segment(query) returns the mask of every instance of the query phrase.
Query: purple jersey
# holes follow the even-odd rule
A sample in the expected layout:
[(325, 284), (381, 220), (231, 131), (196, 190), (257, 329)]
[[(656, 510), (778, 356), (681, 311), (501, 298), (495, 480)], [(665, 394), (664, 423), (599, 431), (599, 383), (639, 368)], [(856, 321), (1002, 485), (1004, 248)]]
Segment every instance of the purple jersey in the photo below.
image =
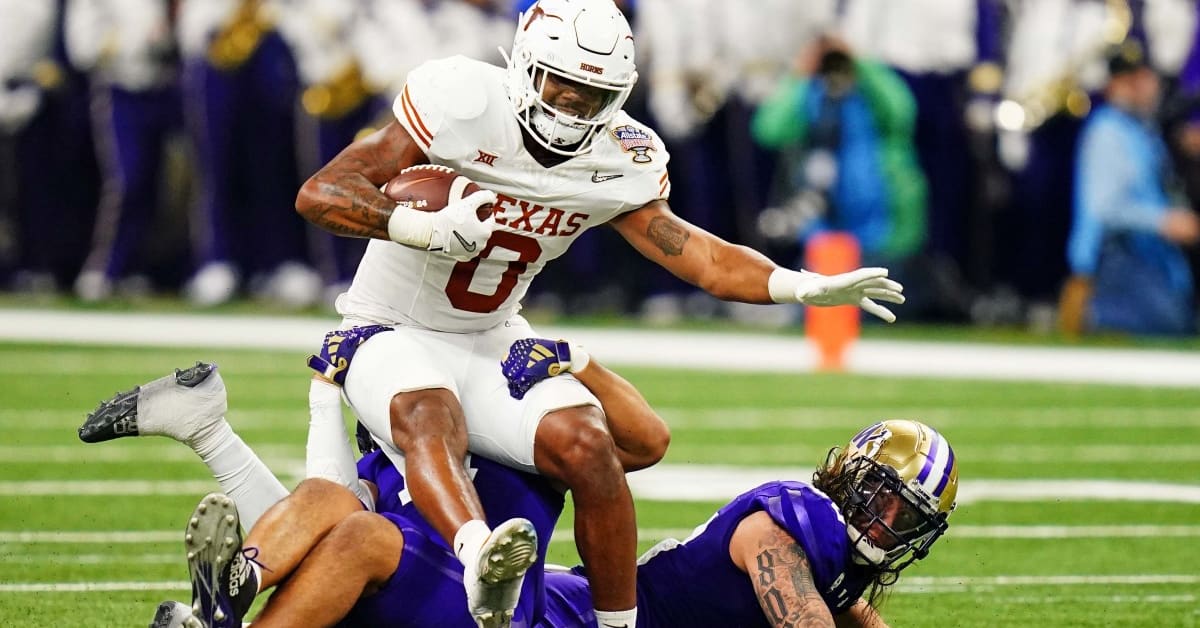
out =
[[(843, 520), (830, 498), (804, 482), (779, 481), (768, 483), (735, 498), (684, 542), (665, 542), (648, 552), (638, 569), (638, 628), (768, 626), (748, 576), (734, 565), (729, 554), (729, 543), (738, 524), (748, 515), (764, 510), (801, 545), (809, 562), (815, 584), (833, 615), (842, 613), (861, 597), (871, 580), (871, 572), (853, 562), (851, 548)], [(596, 626), (586, 579), (574, 573), (546, 576), (548, 609), (543, 627)]]
[[(360, 600), (339, 626), (344, 628), (388, 626), (392, 628), (433, 626), (475, 628), (476, 624), (468, 613), (462, 581), (462, 566), (448, 545), (418, 512), (408, 495), (402, 475), (382, 452), (376, 450), (358, 462), (359, 476), (380, 487), (376, 510), (395, 524), (404, 534), (404, 548), (397, 570), (381, 590)], [(535, 525), (539, 541), (539, 558), (527, 573), (512, 625), (516, 628), (532, 626), (543, 615), (545, 608), (543, 570), (546, 548), (563, 506), (563, 495), (552, 488), (545, 478), (513, 470), (481, 457), (468, 456), (466, 465), (492, 527), (512, 517), (525, 517)]]

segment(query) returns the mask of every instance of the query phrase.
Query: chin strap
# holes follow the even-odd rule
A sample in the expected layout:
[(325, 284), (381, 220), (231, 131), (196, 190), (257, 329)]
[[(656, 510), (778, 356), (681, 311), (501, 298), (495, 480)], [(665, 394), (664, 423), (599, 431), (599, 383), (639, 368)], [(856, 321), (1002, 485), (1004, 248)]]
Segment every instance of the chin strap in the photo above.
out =
[(846, 527), (854, 552), (853, 559), (856, 563), (865, 565), (880, 566), (883, 564), (887, 556), (885, 551), (873, 545), (870, 541), (868, 537), (856, 528), (850, 522), (846, 522)]

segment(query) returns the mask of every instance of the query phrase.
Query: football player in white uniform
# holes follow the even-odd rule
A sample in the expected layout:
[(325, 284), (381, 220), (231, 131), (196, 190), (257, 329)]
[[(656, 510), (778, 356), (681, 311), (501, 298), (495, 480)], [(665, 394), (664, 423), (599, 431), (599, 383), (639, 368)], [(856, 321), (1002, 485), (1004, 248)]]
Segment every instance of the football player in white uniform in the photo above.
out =
[[(503, 563), (516, 552), (499, 549), (528, 541), (530, 529), (506, 524), (493, 535), (461, 461), (467, 449), (522, 470), (533, 470), (566, 483), (573, 493), (577, 546), (590, 577), (599, 624), (619, 627), (636, 623), (636, 532), (633, 502), (598, 400), (572, 377), (556, 377), (538, 384), (519, 400), (512, 397), (495, 366), (514, 340), (537, 335), (517, 312), (531, 279), (588, 228), (610, 224), (640, 253), (719, 298), (752, 303), (854, 304), (890, 322), (896, 317), (876, 300), (902, 304), (902, 287), (878, 267), (832, 276), (782, 269), (752, 249), (725, 242), (675, 216), (666, 202), (671, 188), (666, 150), (656, 134), (621, 111), (637, 77), (632, 32), (612, 0), (543, 0), (522, 14), (506, 69), (458, 56), (429, 62), (413, 70), (393, 106), (396, 121), (348, 147), (307, 181), (297, 197), (296, 210), (315, 224), (339, 235), (372, 238), (352, 285), (336, 302), (346, 327), (380, 324), (395, 328), (365, 341), (347, 372), (344, 394), (362, 421), (397, 465), (404, 465), (412, 500), (463, 561), (468, 599), (477, 618), (506, 610), (489, 607), (489, 600), (514, 598), (501, 590), (520, 587), (523, 571)], [(405, 168), (422, 162), (449, 166), (485, 188), (433, 214), (396, 206), (379, 188)], [(667, 434), (649, 445), (659, 459), (665, 451)], [(494, 214), (480, 222), (474, 210), (491, 202)]]

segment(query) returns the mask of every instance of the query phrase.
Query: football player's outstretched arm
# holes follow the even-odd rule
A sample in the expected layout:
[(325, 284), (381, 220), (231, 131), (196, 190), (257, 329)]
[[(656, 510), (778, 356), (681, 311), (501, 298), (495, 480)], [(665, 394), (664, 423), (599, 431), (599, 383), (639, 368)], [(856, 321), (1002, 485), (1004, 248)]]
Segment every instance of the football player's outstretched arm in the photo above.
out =
[(310, 222), (337, 235), (389, 240), (389, 220), (397, 204), (379, 189), (406, 167), (427, 162), (427, 158), (402, 125), (394, 120), (385, 127), (349, 145), (303, 184), (296, 199), (296, 210)]
[(806, 554), (797, 542), (764, 512), (758, 512), (745, 518), (735, 530), (729, 545), (730, 556), (735, 566), (746, 573), (751, 582), (765, 617), (772, 628), (835, 628), (834, 619), (819, 592), (814, 581)]
[(875, 300), (899, 304), (904, 302), (901, 285), (887, 278), (887, 268), (862, 268), (848, 273), (826, 276), (805, 271), (798, 272), (781, 268), (753, 249), (727, 242), (675, 216), (666, 201), (658, 200), (616, 218), (610, 224), (642, 254), (684, 280), (723, 300), (762, 304), (773, 303), (798, 303), (817, 306), (856, 305), (888, 322), (894, 322), (896, 315)]
[(610, 223), (633, 246), (644, 256), (667, 269), (680, 278), (724, 300), (766, 304), (771, 302), (767, 287), (767, 279), (777, 266), (763, 255), (748, 247), (731, 244), (676, 216), (665, 201), (655, 201), (638, 209), (619, 216)]
[(874, 608), (864, 599), (859, 599), (853, 606), (840, 615), (835, 616), (836, 628), (888, 628), (887, 623), (882, 619)]

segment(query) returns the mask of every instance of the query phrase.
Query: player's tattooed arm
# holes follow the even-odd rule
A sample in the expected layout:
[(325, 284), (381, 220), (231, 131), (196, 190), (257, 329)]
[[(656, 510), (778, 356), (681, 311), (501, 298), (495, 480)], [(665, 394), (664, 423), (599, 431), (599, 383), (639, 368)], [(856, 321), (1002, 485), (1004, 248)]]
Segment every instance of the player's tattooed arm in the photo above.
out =
[(724, 300), (763, 303), (771, 303), (767, 288), (767, 279), (776, 266), (764, 256), (750, 248), (730, 243), (676, 216), (665, 201), (659, 200), (619, 216), (610, 223), (625, 239), (647, 258), (659, 264), (680, 278)]
[(647, 238), (666, 256), (677, 256), (682, 254), (686, 243), (689, 238), (689, 234), (686, 228), (677, 220), (662, 216), (655, 216), (650, 221), (646, 231)]
[(388, 221), (396, 204), (380, 191), (380, 187), (406, 167), (427, 161), (423, 153), (400, 124), (394, 121), (382, 129), (351, 144), (317, 172), (302, 187), (296, 199), (296, 210), (312, 223), (328, 231), (342, 236), (388, 239)]
[(737, 566), (745, 571), (751, 582), (763, 613), (770, 626), (777, 628), (835, 628), (834, 619), (814, 583), (810, 564), (803, 550), (795, 540), (765, 513), (760, 512), (746, 518), (737, 528), (730, 545), (731, 557)]

